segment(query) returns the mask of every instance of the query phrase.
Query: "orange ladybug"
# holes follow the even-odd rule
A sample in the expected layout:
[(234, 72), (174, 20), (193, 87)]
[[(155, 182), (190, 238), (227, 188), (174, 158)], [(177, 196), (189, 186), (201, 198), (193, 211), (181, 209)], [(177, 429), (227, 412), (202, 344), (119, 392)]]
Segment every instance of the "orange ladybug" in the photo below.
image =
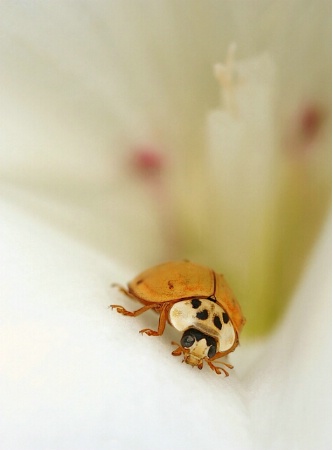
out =
[[(133, 312), (128, 311), (120, 305), (109, 305), (123, 315), (135, 317), (151, 309), (155, 310), (159, 315), (159, 323), (156, 331), (147, 328), (139, 331), (150, 336), (159, 336), (163, 334), (167, 322), (176, 329), (183, 333), (180, 344), (171, 343), (178, 346), (171, 354), (177, 356), (184, 355), (183, 361), (202, 370), (204, 360), (218, 375), (223, 371), (225, 375), (229, 375), (225, 368), (213, 365), (220, 358), (235, 350), (239, 343), (239, 335), (245, 323), (245, 319), (238, 303), (223, 276), (206, 267), (187, 261), (179, 261), (177, 262), (169, 262), (153, 267), (143, 272), (128, 283), (128, 289), (115, 284), (125, 295), (140, 302), (144, 306)], [(219, 361), (230, 369), (234, 368), (229, 364)]]

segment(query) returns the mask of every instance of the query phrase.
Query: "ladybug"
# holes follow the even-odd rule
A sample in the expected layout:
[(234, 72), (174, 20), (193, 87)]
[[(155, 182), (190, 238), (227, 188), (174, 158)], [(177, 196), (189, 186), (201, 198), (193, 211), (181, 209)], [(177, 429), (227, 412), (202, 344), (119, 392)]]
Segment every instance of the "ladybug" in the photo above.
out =
[[(214, 371), (218, 374), (224, 372), (225, 376), (229, 375), (225, 368), (213, 365), (220, 358), (234, 351), (239, 343), (239, 335), (245, 322), (241, 309), (231, 290), (227, 284), (223, 276), (206, 267), (187, 261), (167, 262), (151, 268), (141, 273), (130, 282), (127, 289), (117, 284), (112, 285), (119, 288), (121, 292), (132, 299), (139, 301), (143, 306), (135, 311), (131, 312), (119, 305), (110, 305), (110, 308), (115, 308), (117, 312), (126, 316), (135, 317), (151, 309), (155, 310), (160, 315), (157, 331), (146, 328), (139, 332), (151, 336), (159, 336), (163, 334), (167, 322), (177, 330), (183, 333), (180, 343), (171, 342), (178, 347), (171, 354), (175, 356), (184, 355), (183, 361), (202, 370), (204, 361)], [(226, 362), (219, 361), (230, 369), (234, 367)]]

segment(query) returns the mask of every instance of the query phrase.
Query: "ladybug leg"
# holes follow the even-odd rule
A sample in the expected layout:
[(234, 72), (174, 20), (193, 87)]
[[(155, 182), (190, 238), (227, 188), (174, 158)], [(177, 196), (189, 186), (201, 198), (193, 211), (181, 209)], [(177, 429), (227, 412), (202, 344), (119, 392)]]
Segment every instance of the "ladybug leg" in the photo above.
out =
[(155, 305), (154, 303), (155, 309), (157, 305), (161, 311), (160, 310), (160, 315), (158, 327), (158, 330), (156, 331), (149, 329), (148, 328), (140, 330), (141, 335), (142, 334), (146, 334), (149, 336), (158, 336), (162, 335), (165, 329), (168, 313), (168, 308), (169, 304), (167, 303), (162, 305), (160, 304)]
[(117, 283), (113, 283), (112, 282), (111, 287), (115, 287), (118, 288), (119, 291), (128, 297), (137, 301), (137, 298), (130, 293), (126, 288), (121, 285)]
[[(217, 366), (214, 365), (212, 361), (213, 361), (226, 355), (226, 353), (224, 352), (219, 352), (213, 357), (209, 359), (206, 359), (206, 361), (210, 368), (216, 372), (217, 374), (221, 374), (221, 371), (223, 371), (226, 377), (230, 375), (229, 374), (224, 368)], [(221, 364), (222, 364), (230, 369), (233, 369), (233, 366), (231, 364), (221, 361), (217, 361)]]
[(216, 366), (209, 360), (207, 360), (207, 363), (212, 370), (215, 371), (216, 374), (221, 374), (221, 372), (222, 370), (227, 378), (229, 376), (229, 374), (224, 368)]
[(174, 345), (178, 346), (178, 348), (173, 351), (172, 354), (174, 356), (181, 356), (183, 353), (183, 348), (176, 343), (177, 342), (172, 341), (171, 344)]
[[(172, 341), (171, 343), (172, 345), (176, 345), (177, 347), (171, 354), (174, 356), (179, 356), (188, 354), (188, 350), (183, 348), (183, 347), (176, 343), (177, 342)], [(185, 362), (185, 356), (182, 361), (183, 362)], [(202, 366), (201, 367), (202, 369)]]
[(123, 315), (128, 316), (135, 317), (143, 313), (152, 308), (156, 307), (159, 304), (148, 304), (150, 305), (146, 305), (137, 310), (132, 312), (125, 309), (123, 306), (119, 305), (112, 305), (108, 306), (112, 309), (115, 308), (117, 312)]

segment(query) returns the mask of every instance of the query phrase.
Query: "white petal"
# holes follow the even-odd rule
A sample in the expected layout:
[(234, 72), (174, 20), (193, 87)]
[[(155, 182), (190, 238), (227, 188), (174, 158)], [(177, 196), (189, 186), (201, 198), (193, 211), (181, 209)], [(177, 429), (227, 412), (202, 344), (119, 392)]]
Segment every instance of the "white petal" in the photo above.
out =
[[(249, 372), (243, 378), (244, 388), (249, 394), (251, 421), (257, 443), (255, 449), (276, 450), (287, 448), (318, 449), (323, 450), (330, 448), (331, 436), (331, 236), (331, 224), (329, 220), (326, 226), (304, 274), (285, 319), (273, 335), (263, 346), (256, 361), (252, 361)], [(236, 358), (242, 358), (239, 353)], [(245, 347), (242, 351), (247, 352)]]
[(250, 425), (241, 385), (234, 371), (227, 380), (207, 368), (200, 371), (181, 363), (181, 359), (171, 356), (170, 333), (160, 338), (151, 338), (139, 335), (138, 331), (147, 326), (156, 327), (156, 315), (146, 315), (135, 319), (121, 316), (107, 307), (111, 303), (121, 303), (133, 310), (137, 305), (109, 287), (111, 282), (125, 283), (134, 275), (123, 271), (114, 263), (76, 243), (2, 201), (0, 230), (2, 238), (0, 255), (1, 273), (1, 355), (0, 402), (3, 413), (0, 418), (1, 446), (4, 450), (20, 449), (43, 450), (56, 446), (64, 450), (143, 449), (148, 450), (178, 448), (204, 449), (208, 445), (234, 450), (250, 449)]

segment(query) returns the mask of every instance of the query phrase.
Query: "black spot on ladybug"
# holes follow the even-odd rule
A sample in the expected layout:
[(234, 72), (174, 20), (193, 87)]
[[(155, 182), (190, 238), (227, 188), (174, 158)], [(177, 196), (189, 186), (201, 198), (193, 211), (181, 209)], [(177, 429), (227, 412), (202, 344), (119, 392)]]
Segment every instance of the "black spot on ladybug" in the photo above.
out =
[(207, 319), (209, 314), (208, 315), (208, 310), (204, 309), (203, 311), (197, 313), (196, 316), (197, 318), (201, 320), (205, 320)]
[(229, 321), (229, 317), (227, 313), (225, 312), (223, 312), (223, 321), (226, 325)]
[(220, 330), (222, 329), (222, 324), (219, 316), (215, 315), (217, 316), (214, 316), (213, 322), (216, 327)]
[(170, 281), (168, 281), (168, 285), (169, 289), (174, 289), (174, 286), (172, 282)]
[(191, 302), (193, 308), (196, 309), (200, 307), (202, 302), (198, 299), (193, 299)]

